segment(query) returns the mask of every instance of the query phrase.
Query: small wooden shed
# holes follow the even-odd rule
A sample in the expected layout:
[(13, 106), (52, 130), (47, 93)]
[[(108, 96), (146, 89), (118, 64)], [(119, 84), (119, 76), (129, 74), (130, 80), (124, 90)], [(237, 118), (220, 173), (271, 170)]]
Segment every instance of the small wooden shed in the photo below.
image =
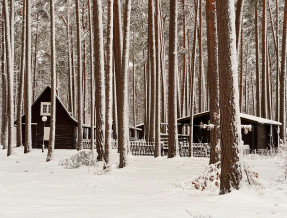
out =
[[(245, 145), (249, 145), (251, 151), (254, 150), (277, 148), (279, 143), (279, 128), (282, 124), (279, 122), (251, 115), (240, 113), (241, 121), (241, 125), (251, 126), (252, 127), (251, 131), (246, 131), (242, 127), (242, 139)], [(194, 124), (193, 143), (210, 143), (210, 130), (207, 128), (202, 128), (201, 124), (209, 124), (210, 116), (210, 112), (203, 112), (205, 113), (194, 114)], [(179, 134), (184, 130), (184, 126), (190, 126), (190, 116), (178, 119), (178, 123), (180, 124), (179, 129)]]

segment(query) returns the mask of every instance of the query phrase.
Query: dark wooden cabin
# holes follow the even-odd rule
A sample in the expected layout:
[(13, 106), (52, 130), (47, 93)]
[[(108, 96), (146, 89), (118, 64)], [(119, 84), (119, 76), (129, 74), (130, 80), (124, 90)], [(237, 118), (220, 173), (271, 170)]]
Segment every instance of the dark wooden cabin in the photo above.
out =
[[(32, 148), (42, 148), (43, 140), (46, 148), (48, 146), (50, 127), (50, 111), (51, 89), (48, 85), (35, 101), (32, 105)], [(56, 120), (55, 143), (55, 148), (68, 149), (73, 149), (77, 147), (77, 134), (78, 122), (65, 107), (58, 97), (56, 97)], [(138, 139), (140, 129), (135, 127), (129, 127), (130, 140), (134, 141)], [(83, 139), (90, 139), (90, 133), (91, 129), (90, 125), (83, 124)], [(22, 135), (23, 143), (24, 145), (25, 129), (25, 113), (22, 117)], [(47, 117), (47, 121), (45, 123), (41, 120), (45, 116)]]
[[(266, 149), (270, 149), (270, 146), (274, 148), (278, 147), (279, 141), (279, 132), (278, 130), (281, 123), (275, 121), (254, 116), (245, 114), (241, 114), (241, 125), (251, 125), (253, 130), (246, 132), (242, 128), (242, 139), (245, 145), (249, 145), (251, 150)], [(194, 126), (193, 143), (210, 143), (210, 130), (207, 128), (201, 128), (201, 123), (205, 124), (209, 124), (210, 116), (210, 112), (203, 112), (205, 113), (194, 114)], [(185, 126), (190, 126), (190, 117), (186, 117), (178, 119), (178, 123), (180, 124), (179, 129), (179, 133), (185, 130)]]
[[(45, 146), (48, 146), (50, 126), (51, 89), (48, 85), (44, 90), (34, 102), (32, 105), (32, 148), (41, 148), (44, 140)], [(77, 138), (77, 129), (78, 123), (76, 119), (72, 117), (72, 116), (65, 107), (58, 97), (56, 97), (56, 120), (55, 143), (55, 148), (67, 148), (71, 149), (76, 148)], [(23, 145), (25, 142), (24, 138), (25, 136), (25, 113), (22, 117), (22, 133)], [(44, 123), (42, 120), (43, 115), (47, 117), (47, 121)]]

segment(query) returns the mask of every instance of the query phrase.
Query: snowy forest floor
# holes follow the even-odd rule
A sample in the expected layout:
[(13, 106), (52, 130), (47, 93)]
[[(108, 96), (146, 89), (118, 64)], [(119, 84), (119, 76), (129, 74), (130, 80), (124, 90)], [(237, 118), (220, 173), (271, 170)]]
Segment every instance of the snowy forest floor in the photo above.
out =
[(241, 190), (220, 197), (217, 191), (199, 191), (192, 188), (191, 182), (203, 172), (209, 160), (205, 158), (180, 158), (168, 159), (164, 157), (156, 159), (152, 157), (141, 157), (129, 156), (127, 168), (121, 169), (116, 168), (118, 157), (114, 150), (112, 156), (112, 169), (108, 172), (102, 171), (102, 163), (98, 163), (94, 166), (84, 166), (74, 169), (66, 169), (59, 164), (60, 160), (71, 156), (78, 152), (74, 150), (55, 150), (55, 160), (48, 163), (44, 162), (48, 151), (34, 150), (29, 154), (23, 154), (23, 148), (16, 148), (14, 156), (6, 157), (6, 150), (0, 150), (0, 217), (98, 217), (122, 217), (126, 218), (155, 217), (195, 217), (199, 218), (208, 217), (281, 217), (287, 217), (287, 182), (284, 177), (284, 170), (279, 167), (280, 158), (276, 157), (249, 156), (245, 158), (249, 165), (258, 173), (262, 187), (250, 187), (243, 183)]

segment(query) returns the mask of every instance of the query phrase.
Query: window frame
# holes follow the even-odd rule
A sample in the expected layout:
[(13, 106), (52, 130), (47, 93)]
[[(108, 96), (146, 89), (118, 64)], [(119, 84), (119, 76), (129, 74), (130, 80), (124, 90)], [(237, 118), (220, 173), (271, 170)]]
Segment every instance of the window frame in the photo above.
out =
[[(41, 102), (40, 115), (43, 116), (51, 116), (51, 102)], [(44, 105), (47, 106), (47, 111), (48, 112), (44, 113), (43, 108), (44, 110)]]

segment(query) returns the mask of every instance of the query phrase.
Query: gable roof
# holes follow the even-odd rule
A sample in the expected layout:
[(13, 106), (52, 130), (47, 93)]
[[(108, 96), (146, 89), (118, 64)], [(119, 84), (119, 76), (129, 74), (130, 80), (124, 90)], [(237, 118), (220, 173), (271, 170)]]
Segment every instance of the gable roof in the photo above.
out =
[[(78, 122), (70, 113), (64, 105), (57, 95), (56, 96), (56, 102), (57, 100), (59, 104), (60, 104), (71, 120), (73, 120), (77, 125), (78, 123)], [(51, 87), (49, 86), (47, 86), (38, 96), (32, 104), (31, 107), (35, 106), (34, 105), (40, 98), (45, 92), (49, 90), (51, 93)], [(25, 116), (25, 113), (21, 116), (21, 117)]]

